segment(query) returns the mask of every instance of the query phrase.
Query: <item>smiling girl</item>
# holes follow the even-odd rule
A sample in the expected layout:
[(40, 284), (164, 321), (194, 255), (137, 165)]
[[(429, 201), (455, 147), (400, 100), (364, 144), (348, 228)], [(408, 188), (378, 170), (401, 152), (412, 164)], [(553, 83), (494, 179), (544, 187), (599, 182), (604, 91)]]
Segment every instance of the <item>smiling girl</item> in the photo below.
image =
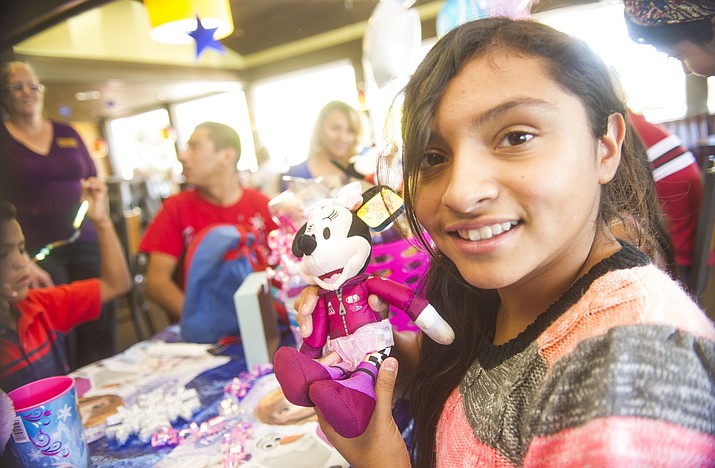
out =
[[(421, 240), (433, 256), (426, 286), (427, 298), (454, 329), (457, 337), (451, 346), (443, 346), (422, 335), (409, 398), (415, 421), (410, 454), (390, 414), (397, 362), (393, 357), (384, 361), (377, 382), (378, 406), (366, 434), (356, 439), (341, 439), (323, 423), (329, 438), (353, 466), (415, 466), (533, 466), (634, 465), (693, 466), (713, 463), (715, 452), (715, 327), (679, 286), (636, 247), (615, 238), (608, 227), (627, 218), (639, 220), (641, 247), (653, 243), (644, 200), (643, 174), (627, 136), (625, 109), (606, 66), (583, 42), (535, 22), (493, 18), (467, 23), (444, 36), (429, 53), (406, 86), (403, 113), (405, 209), (412, 231), (426, 230), (434, 244)], [(295, 305), (303, 314), (311, 307), (308, 295)], [(403, 358), (400, 365), (414, 366)]]

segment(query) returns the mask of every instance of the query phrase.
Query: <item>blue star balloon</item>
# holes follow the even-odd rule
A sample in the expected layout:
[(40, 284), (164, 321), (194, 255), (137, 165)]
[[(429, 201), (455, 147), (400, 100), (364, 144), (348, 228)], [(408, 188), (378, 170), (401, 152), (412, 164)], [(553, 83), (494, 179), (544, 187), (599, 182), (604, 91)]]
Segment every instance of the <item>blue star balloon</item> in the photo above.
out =
[(206, 48), (209, 47), (214, 49), (221, 53), (225, 53), (225, 50), (222, 44), (213, 37), (218, 28), (204, 28), (198, 15), (196, 16), (197, 22), (197, 29), (187, 34), (189, 34), (196, 42), (196, 57), (197, 59)]

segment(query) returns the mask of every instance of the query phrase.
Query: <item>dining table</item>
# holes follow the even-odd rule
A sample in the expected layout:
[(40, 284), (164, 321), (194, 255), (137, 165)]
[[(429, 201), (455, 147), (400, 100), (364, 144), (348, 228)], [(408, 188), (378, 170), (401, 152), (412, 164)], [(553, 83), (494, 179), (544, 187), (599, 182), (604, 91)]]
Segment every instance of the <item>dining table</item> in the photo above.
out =
[[(114, 356), (81, 368), (70, 374), (75, 379), (80, 411), (85, 428), (85, 438), (89, 441), (90, 467), (189, 467), (349, 467), (348, 463), (327, 440), (320, 429), (313, 409), (298, 407), (287, 402), (268, 362), (248, 370), (241, 339), (234, 339), (211, 345), (182, 342), (179, 327), (174, 325)], [(286, 329), (281, 329), (280, 346), (295, 346), (293, 335)], [(156, 428), (149, 423), (160, 412), (167, 420), (173, 413), (173, 420)]]

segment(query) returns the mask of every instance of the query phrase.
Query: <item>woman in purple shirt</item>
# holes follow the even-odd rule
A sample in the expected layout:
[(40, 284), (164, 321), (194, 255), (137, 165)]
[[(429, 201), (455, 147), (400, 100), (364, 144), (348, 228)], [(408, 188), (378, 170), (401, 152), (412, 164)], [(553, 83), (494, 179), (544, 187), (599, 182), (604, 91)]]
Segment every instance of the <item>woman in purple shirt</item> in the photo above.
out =
[[(0, 72), (0, 103), (5, 114), (0, 130), (0, 197), (16, 205), (18, 218), (26, 234), (28, 254), (34, 255), (45, 245), (51, 242), (68, 238), (72, 235), (74, 218), (80, 204), (81, 179), (96, 176), (96, 167), (86, 147), (77, 132), (70, 126), (50, 120), (43, 115), (44, 99), (44, 88), (33, 69), (26, 63), (13, 61), (6, 64)], [(91, 223), (83, 223), (81, 233), (76, 242), (54, 249), (50, 255), (38, 264), (43, 270), (36, 268), (35, 286), (48, 286), (53, 282), (59, 284), (99, 276), (99, 256), (96, 233)], [(68, 340), (70, 364), (75, 368), (114, 354), (114, 304), (104, 307), (100, 320), (77, 328), (75, 340)]]

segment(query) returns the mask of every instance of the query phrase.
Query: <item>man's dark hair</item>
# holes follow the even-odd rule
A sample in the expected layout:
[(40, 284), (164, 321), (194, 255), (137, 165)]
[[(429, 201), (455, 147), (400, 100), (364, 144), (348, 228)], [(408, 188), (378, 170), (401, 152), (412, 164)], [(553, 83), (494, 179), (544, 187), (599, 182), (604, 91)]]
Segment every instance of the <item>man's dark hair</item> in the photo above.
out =
[(233, 148), (235, 151), (237, 164), (241, 154), (241, 142), (238, 133), (231, 127), (227, 125), (215, 122), (208, 121), (200, 124), (195, 129), (204, 128), (209, 129), (209, 137), (214, 143), (216, 151), (226, 148)]

